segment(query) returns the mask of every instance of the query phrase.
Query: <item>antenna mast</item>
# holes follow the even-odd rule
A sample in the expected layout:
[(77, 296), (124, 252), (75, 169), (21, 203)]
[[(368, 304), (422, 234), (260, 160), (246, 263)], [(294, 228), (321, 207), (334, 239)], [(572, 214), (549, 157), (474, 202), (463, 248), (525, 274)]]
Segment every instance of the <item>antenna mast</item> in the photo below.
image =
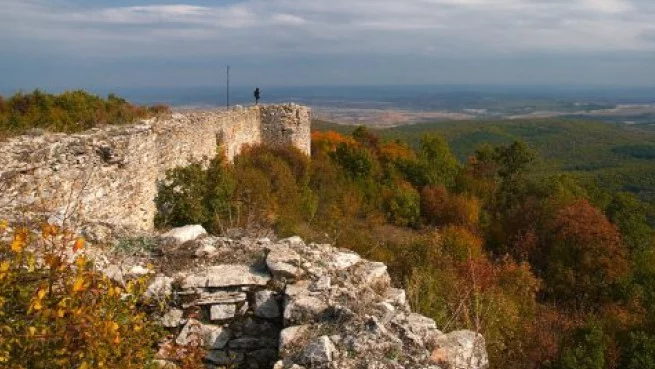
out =
[(226, 103), (226, 107), (229, 108), (230, 106), (230, 67), (231, 66), (227, 65), (227, 84)]

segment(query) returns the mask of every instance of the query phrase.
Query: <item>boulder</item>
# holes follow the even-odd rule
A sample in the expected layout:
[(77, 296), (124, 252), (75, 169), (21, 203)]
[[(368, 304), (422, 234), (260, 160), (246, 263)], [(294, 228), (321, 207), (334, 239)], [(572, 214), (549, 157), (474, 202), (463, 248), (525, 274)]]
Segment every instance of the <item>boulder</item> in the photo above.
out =
[(301, 343), (309, 332), (311, 325), (299, 325), (297, 326), (292, 326), (284, 329), (280, 332), (279, 347), (279, 351), (283, 352), (293, 346)]
[(255, 316), (263, 318), (276, 318), (280, 317), (280, 308), (278, 303), (275, 297), (275, 293), (272, 291), (265, 290), (267, 291), (260, 291), (255, 294), (255, 303), (254, 310)]
[(434, 348), (431, 355), (431, 363), (436, 364), (446, 369), (486, 369), (489, 365), (484, 339), (481, 335), (471, 331), (465, 330), (452, 332), (438, 337), (432, 342)]
[(299, 266), (301, 261), (300, 255), (288, 247), (282, 246), (276, 246), (271, 249), (267, 256), (266, 261), (267, 266), (275, 278), (282, 278), (297, 279), (302, 275), (303, 271)]
[(164, 239), (172, 239), (179, 243), (183, 243), (197, 239), (199, 237), (207, 234), (207, 231), (200, 225), (190, 225), (182, 227), (175, 228), (159, 236)]
[(317, 297), (311, 296), (302, 296), (297, 298), (292, 299), (285, 304), (284, 317), (285, 324), (301, 324), (314, 322), (322, 320), (325, 313), (329, 306), (324, 301)]
[(316, 339), (306, 346), (303, 352), (302, 361), (309, 365), (326, 364), (332, 361), (337, 351), (337, 349), (331, 341), (328, 336), (321, 336)]
[(190, 319), (176, 338), (176, 343), (182, 346), (186, 346), (198, 344), (203, 346), (207, 349), (210, 350), (223, 349), (231, 337), (230, 331), (219, 326), (204, 324), (194, 319)]

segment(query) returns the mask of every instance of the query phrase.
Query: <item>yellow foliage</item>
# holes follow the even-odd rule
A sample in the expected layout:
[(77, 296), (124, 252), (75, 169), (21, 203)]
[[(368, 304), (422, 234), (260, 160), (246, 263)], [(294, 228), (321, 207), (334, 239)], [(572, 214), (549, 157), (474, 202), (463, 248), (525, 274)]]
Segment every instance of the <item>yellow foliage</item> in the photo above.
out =
[[(84, 256), (79, 256), (71, 263), (65, 256), (67, 251), (79, 252), (84, 246), (84, 240), (51, 225), (44, 225), (39, 233), (33, 235), (26, 229), (18, 229), (8, 243), (0, 243), (0, 330), (0, 367), (10, 369), (110, 368), (139, 369), (151, 367), (154, 350), (159, 336), (146, 315), (138, 312), (139, 299), (145, 287), (145, 280), (131, 281), (128, 287), (130, 293), (126, 298), (122, 293), (122, 289), (112, 285), (111, 281), (97, 274)], [(30, 250), (38, 250), (38, 256)], [(37, 258), (45, 263), (36, 263)], [(3, 222), (2, 230), (8, 226)]]

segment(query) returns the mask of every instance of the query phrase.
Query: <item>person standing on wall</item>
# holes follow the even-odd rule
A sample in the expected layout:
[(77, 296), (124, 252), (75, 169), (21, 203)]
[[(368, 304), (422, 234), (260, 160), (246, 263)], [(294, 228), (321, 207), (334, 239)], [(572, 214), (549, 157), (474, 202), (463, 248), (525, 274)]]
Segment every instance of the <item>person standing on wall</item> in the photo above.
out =
[(256, 105), (258, 105), (260, 98), (260, 89), (257, 87), (254, 92), (255, 102)]

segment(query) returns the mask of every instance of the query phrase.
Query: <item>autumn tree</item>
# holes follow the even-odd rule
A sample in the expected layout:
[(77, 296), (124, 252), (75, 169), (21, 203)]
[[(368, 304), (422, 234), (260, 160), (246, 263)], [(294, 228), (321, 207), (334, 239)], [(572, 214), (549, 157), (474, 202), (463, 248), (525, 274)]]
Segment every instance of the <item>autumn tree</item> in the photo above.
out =
[(616, 226), (610, 223), (600, 210), (594, 207), (584, 199), (557, 211), (547, 227), (546, 244), (548, 248), (545, 264), (544, 277), (546, 281), (546, 290), (551, 300), (561, 300), (582, 308), (594, 308), (596, 303), (606, 301), (611, 298), (613, 288), (629, 271), (628, 253)]

